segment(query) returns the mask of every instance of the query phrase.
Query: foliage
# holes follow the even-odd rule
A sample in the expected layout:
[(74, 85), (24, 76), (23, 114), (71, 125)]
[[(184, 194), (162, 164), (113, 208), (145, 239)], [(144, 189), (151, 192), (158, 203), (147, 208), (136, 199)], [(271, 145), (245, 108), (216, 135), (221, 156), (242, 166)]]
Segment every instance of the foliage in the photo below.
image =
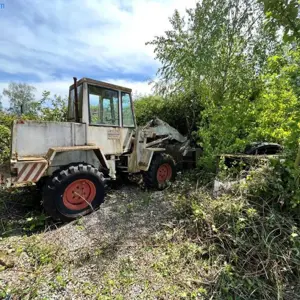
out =
[(51, 98), (51, 93), (48, 91), (44, 91), (43, 94), (42, 102), (47, 104), (47, 106), (42, 107), (40, 110), (40, 118), (45, 121), (57, 121), (61, 122), (63, 121), (67, 121), (67, 99), (57, 95), (52, 96)]
[(10, 150), (9, 145), (10, 147), (10, 129), (3, 125), (0, 125), (0, 138), (1, 136), (0, 143), (0, 163), (7, 160), (9, 156)]
[(199, 91), (202, 96), (202, 101), (206, 102), (206, 97), (217, 99), (222, 102), (226, 93), (244, 94), (248, 92), (247, 83), (256, 78), (253, 67), (262, 67), (267, 49), (271, 50), (274, 43), (268, 40), (261, 28), (263, 21), (262, 11), (256, 1), (244, 0), (235, 1), (225, 0), (220, 1), (210, 0), (197, 3), (196, 9), (187, 10), (187, 18), (182, 18), (176, 10), (170, 21), (173, 29), (166, 32), (164, 36), (156, 37), (150, 44), (154, 45), (156, 57), (163, 64), (158, 73), (161, 81), (157, 84), (158, 90), (165, 92), (183, 90), (187, 92), (194, 91)]
[(11, 130), (10, 132), (11, 125), (16, 116), (9, 114), (8, 114), (4, 112), (0, 112), (0, 165), (9, 159), (10, 149), (10, 140)]
[(197, 130), (197, 124), (200, 112), (201, 114), (202, 107), (200, 102), (196, 95), (190, 94), (180, 93), (177, 95), (172, 95), (167, 97), (157, 96), (148, 96), (139, 98), (134, 101), (134, 106), (138, 125), (144, 125), (148, 122), (155, 117), (157, 117), (163, 120), (168, 123), (175, 128), (181, 133), (185, 135), (191, 135), (193, 131)]
[(299, 100), (300, 92), (299, 84), (300, 58), (300, 49), (298, 48), (293, 50), (287, 51), (281, 55), (277, 55), (269, 57), (267, 71), (262, 75), (263, 87), (255, 105), (256, 123), (250, 134), (250, 139), (274, 141), (279, 142), (285, 145), (289, 155), (294, 159), (298, 148), (298, 143), (300, 136), (300, 104)]
[(138, 125), (141, 126), (145, 125), (150, 120), (155, 117), (162, 118), (164, 114), (165, 102), (163, 98), (159, 96), (141, 96), (134, 101), (134, 109)]
[(260, 189), (262, 181), (258, 179), (247, 192), (241, 193), (238, 189), (236, 194), (223, 196), (213, 200), (205, 190), (195, 190), (191, 184), (185, 183), (177, 190), (176, 207), (178, 222), (185, 239), (193, 240), (201, 251), (198, 259), (207, 260), (207, 266), (218, 268), (218, 273), (209, 283), (206, 287), (208, 294), (215, 299), (276, 299), (297, 298), (299, 291), (300, 258), (299, 253), (300, 229), (293, 217), (287, 213), (279, 210), (268, 202), (253, 199), (250, 191), (253, 191), (254, 185)]
[(300, 4), (298, 0), (292, 0), (288, 1), (284, 0), (260, 0), (264, 6), (264, 10), (266, 17), (268, 21), (267, 26), (270, 30), (274, 30), (283, 29), (283, 41), (288, 42), (300, 38), (300, 20), (299, 16)]
[(249, 134), (253, 120), (252, 103), (259, 93), (261, 81), (257, 72), (263, 69), (267, 53), (271, 53), (275, 47), (276, 42), (270, 41), (262, 29), (263, 23), (263, 14), (260, 6), (253, 1), (242, 0), (236, 1), (223, 0), (219, 1), (210, 0), (197, 3), (196, 9), (187, 10), (187, 21), (176, 11), (170, 21), (173, 29), (166, 32), (165, 36), (156, 37), (150, 44), (154, 45), (157, 59), (163, 64), (158, 73), (160, 77), (156, 90), (169, 95), (177, 94), (177, 102), (185, 97), (195, 100), (196, 105), (201, 107), (201, 115), (195, 118), (194, 125), (198, 124), (200, 141), (206, 152), (210, 156), (223, 151), (237, 151), (245, 144), (244, 138)]
[(32, 86), (25, 83), (21, 83), (11, 82), (8, 87), (8, 88), (3, 90), (3, 95), (9, 98), (10, 106), (9, 111), (12, 113), (16, 114), (31, 113), (35, 111), (36, 109), (40, 104), (37, 102), (35, 102), (35, 96), (34, 94), (36, 90), (35, 87)]
[(247, 176), (246, 186), (245, 187), (252, 200), (263, 201), (269, 205), (273, 205), (278, 208), (283, 209), (286, 211), (290, 211), (291, 214), (298, 213), (298, 210), (293, 209), (300, 204), (300, 191), (299, 187), (300, 169), (294, 167), (290, 161), (282, 161), (279, 159), (274, 159), (268, 164), (262, 165), (258, 168), (251, 170)]
[[(249, 142), (260, 141), (272, 141), (282, 143), (291, 158), (295, 159), (295, 152), (298, 146), (299, 128), (299, 81), (298, 77), (299, 55), (298, 46), (285, 44), (277, 38), (279, 26), (285, 26), (287, 34), (290, 29), (287, 23), (289, 18), (297, 22), (298, 14), (296, 13), (298, 5), (295, 1), (287, 1), (221, 0), (198, 1), (195, 9), (187, 10), (187, 17), (182, 17), (176, 10), (170, 21), (172, 29), (157, 37), (148, 44), (154, 45), (156, 57), (161, 63), (162, 67), (158, 70), (159, 79), (156, 85), (157, 92), (174, 101), (163, 107), (161, 100), (157, 106), (159, 113), (162, 106), (164, 119), (168, 118), (168, 113), (172, 111), (172, 116), (177, 116), (173, 108), (180, 104), (181, 111), (178, 115), (186, 114), (193, 123), (190, 128), (198, 133), (198, 142), (204, 149), (204, 155), (200, 162), (201, 166), (210, 170), (214, 169), (216, 155), (226, 152), (241, 152)], [(182, 103), (190, 103), (199, 108), (192, 117), (191, 111), (182, 108)], [(146, 104), (144, 110), (137, 110), (138, 119), (145, 119)], [(281, 9), (286, 5), (287, 11)], [(284, 11), (280, 19), (279, 13)]]

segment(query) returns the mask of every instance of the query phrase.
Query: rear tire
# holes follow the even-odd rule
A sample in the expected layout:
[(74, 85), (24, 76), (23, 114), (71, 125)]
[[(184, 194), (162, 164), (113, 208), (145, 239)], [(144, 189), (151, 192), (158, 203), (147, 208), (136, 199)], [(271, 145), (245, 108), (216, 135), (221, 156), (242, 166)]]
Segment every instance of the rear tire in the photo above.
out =
[(148, 171), (143, 173), (143, 179), (144, 183), (147, 188), (154, 188), (159, 190), (163, 190), (168, 186), (170, 182), (174, 181), (176, 177), (176, 168), (174, 160), (170, 155), (163, 153), (154, 154)]
[(45, 211), (54, 219), (64, 221), (70, 221), (82, 216), (90, 213), (98, 208), (104, 201), (105, 189), (103, 172), (102, 173), (97, 169), (90, 165), (84, 164), (80, 164), (76, 165), (70, 165), (59, 171), (54, 173), (48, 180), (44, 186), (43, 191), (43, 203)]

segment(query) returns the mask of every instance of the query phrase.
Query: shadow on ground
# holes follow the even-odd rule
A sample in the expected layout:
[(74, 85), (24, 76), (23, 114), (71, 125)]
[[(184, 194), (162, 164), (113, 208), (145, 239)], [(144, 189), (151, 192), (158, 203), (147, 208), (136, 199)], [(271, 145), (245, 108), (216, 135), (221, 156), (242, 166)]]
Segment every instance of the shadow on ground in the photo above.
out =
[(43, 212), (41, 204), (41, 196), (38, 190), (34, 187), (29, 187), (25, 188), (22, 188), (10, 190), (0, 190), (0, 237), (6, 237), (20, 235), (29, 235), (47, 230), (49, 227), (53, 227), (54, 225), (50, 218), (47, 218)]
[[(42, 199), (41, 192), (34, 186), (7, 190), (0, 190), (0, 237), (6, 237), (22, 235), (30, 235), (53, 230), (64, 225), (63, 222), (55, 221), (49, 216), (44, 213), (41, 203)], [(118, 182), (118, 185), (109, 188), (108, 191), (109, 194), (116, 192), (124, 187), (124, 182)], [(130, 182), (126, 185), (139, 189), (137, 184), (133, 182)]]

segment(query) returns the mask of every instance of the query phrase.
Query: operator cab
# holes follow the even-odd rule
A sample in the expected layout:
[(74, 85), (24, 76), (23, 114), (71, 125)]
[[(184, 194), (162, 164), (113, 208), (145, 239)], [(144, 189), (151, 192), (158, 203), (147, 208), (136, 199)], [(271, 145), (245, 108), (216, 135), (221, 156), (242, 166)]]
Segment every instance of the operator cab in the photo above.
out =
[[(133, 105), (131, 93), (131, 89), (87, 78), (82, 78), (71, 85), (69, 91), (68, 114), (68, 121), (73, 122), (85, 123), (91, 126), (109, 127), (130, 128), (134, 128), (136, 125), (133, 109)], [(75, 87), (77, 84), (78, 112), (78, 118), (76, 115), (76, 106)]]

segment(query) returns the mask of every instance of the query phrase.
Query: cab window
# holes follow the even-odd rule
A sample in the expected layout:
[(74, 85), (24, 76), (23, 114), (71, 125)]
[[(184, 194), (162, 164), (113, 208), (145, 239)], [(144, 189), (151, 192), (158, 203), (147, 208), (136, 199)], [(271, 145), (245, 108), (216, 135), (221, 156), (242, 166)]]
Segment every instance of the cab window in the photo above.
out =
[(104, 125), (119, 126), (119, 99), (117, 91), (100, 87), (93, 86), (89, 86), (89, 98), (90, 120), (90, 125)]
[(131, 103), (131, 99), (130, 94), (122, 92), (121, 94), (122, 102), (122, 108), (123, 126), (126, 127), (133, 127), (135, 126), (133, 112)]

